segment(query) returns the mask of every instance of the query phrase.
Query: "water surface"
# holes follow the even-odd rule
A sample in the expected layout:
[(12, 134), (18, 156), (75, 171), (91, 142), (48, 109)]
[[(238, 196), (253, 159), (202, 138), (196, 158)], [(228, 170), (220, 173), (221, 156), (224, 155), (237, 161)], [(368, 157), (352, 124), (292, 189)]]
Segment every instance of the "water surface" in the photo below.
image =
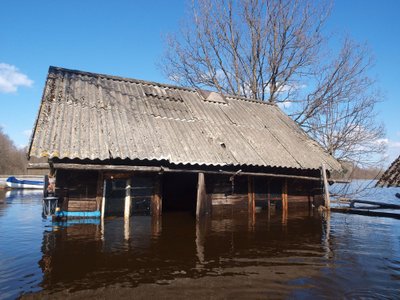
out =
[(190, 213), (166, 213), (159, 219), (143, 216), (134, 216), (127, 222), (122, 218), (111, 218), (104, 221), (94, 219), (83, 222), (56, 223), (41, 218), (41, 192), (3, 194), (0, 190), (0, 299), (12, 299), (20, 296), (40, 298), (46, 296), (63, 298), (67, 296), (74, 298), (102, 297), (119, 298), (133, 296), (140, 298), (158, 297), (177, 298), (248, 298), (299, 299), (322, 298), (332, 299), (345, 298), (397, 298), (400, 290), (400, 220), (333, 213), (325, 217), (313, 212), (290, 212), (286, 219), (279, 213), (258, 212), (255, 217), (244, 214), (234, 215), (228, 211), (225, 216), (212, 216), (197, 223)]

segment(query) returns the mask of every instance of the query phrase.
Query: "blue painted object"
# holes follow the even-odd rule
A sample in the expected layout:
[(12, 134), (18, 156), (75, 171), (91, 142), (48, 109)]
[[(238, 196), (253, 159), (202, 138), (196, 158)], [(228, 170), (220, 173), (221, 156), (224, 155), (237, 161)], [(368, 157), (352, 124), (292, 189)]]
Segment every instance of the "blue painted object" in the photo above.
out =
[(20, 180), (16, 178), (13, 176), (7, 178), (6, 183), (7, 187), (12, 188), (25, 189), (23, 188), (32, 189), (43, 189), (44, 183), (43, 181), (25, 180)]
[(39, 181), (25, 180), (20, 180), (13, 176), (7, 178), (6, 182), (16, 183), (27, 184), (39, 185), (43, 185), (44, 183), (43, 181)]
[(70, 217), (78, 217), (87, 218), (100, 217), (101, 215), (101, 213), (98, 209), (97, 211), (85, 212), (78, 212), (60, 211), (56, 212), (55, 215), (57, 218)]
[(100, 219), (91, 217), (92, 218), (86, 218), (72, 219), (65, 221), (56, 221), (51, 225), (58, 227), (56, 226), (63, 227), (68, 227), (81, 224), (85, 224), (100, 225)]

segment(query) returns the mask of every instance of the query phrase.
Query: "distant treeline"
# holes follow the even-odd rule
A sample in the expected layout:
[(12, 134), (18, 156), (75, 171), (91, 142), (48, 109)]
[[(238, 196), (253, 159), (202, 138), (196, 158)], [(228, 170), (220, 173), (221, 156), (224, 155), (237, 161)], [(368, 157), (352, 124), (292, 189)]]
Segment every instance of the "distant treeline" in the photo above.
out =
[(26, 174), (27, 170), (27, 164), (26, 149), (18, 149), (14, 144), (12, 140), (4, 133), (2, 128), (0, 126), (0, 174)]
[(385, 170), (381, 168), (369, 168), (365, 169), (356, 167), (352, 170), (351, 176), (350, 174), (350, 179), (379, 179), (382, 174)]

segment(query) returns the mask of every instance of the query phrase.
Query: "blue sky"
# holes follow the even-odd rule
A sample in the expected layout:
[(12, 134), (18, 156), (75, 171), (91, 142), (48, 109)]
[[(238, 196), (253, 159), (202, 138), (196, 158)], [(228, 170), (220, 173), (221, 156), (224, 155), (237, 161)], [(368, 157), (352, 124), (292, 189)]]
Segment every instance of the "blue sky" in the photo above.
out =
[[(49, 65), (168, 83), (157, 66), (163, 52), (163, 35), (177, 30), (188, 4), (185, 0), (157, 1), (32, 1), (4, 0), (1, 5), (0, 20), (0, 125), (18, 146), (26, 145), (37, 114)], [(399, 81), (400, 57), (400, 1), (394, 0), (377, 1), (367, 0), (336, 0), (326, 30), (339, 34), (347, 34), (359, 42), (367, 42), (374, 54), (376, 64), (370, 74), (378, 79), (378, 83), (385, 96), (385, 101), (378, 106), (379, 118), (385, 124), (389, 151), (389, 161), (400, 155), (400, 87)]]

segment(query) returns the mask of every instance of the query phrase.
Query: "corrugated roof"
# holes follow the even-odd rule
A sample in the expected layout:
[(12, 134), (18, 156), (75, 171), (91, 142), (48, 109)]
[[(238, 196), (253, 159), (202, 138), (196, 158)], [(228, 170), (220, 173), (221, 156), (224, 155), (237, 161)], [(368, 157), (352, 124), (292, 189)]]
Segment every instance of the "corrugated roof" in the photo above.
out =
[(263, 102), (225, 95), (220, 97), (191, 89), (106, 75), (90, 73), (54, 67), (50, 67), (41, 105), (30, 147), (30, 156), (57, 158), (101, 160), (113, 159), (166, 160), (173, 164), (225, 166), (254, 166), (317, 169), (324, 163), (331, 169), (340, 170), (340, 164), (314, 141), (309, 138), (295, 123), (276, 106)]
[(382, 175), (377, 184), (377, 186), (386, 187), (400, 187), (400, 154), (399, 156), (391, 165)]

